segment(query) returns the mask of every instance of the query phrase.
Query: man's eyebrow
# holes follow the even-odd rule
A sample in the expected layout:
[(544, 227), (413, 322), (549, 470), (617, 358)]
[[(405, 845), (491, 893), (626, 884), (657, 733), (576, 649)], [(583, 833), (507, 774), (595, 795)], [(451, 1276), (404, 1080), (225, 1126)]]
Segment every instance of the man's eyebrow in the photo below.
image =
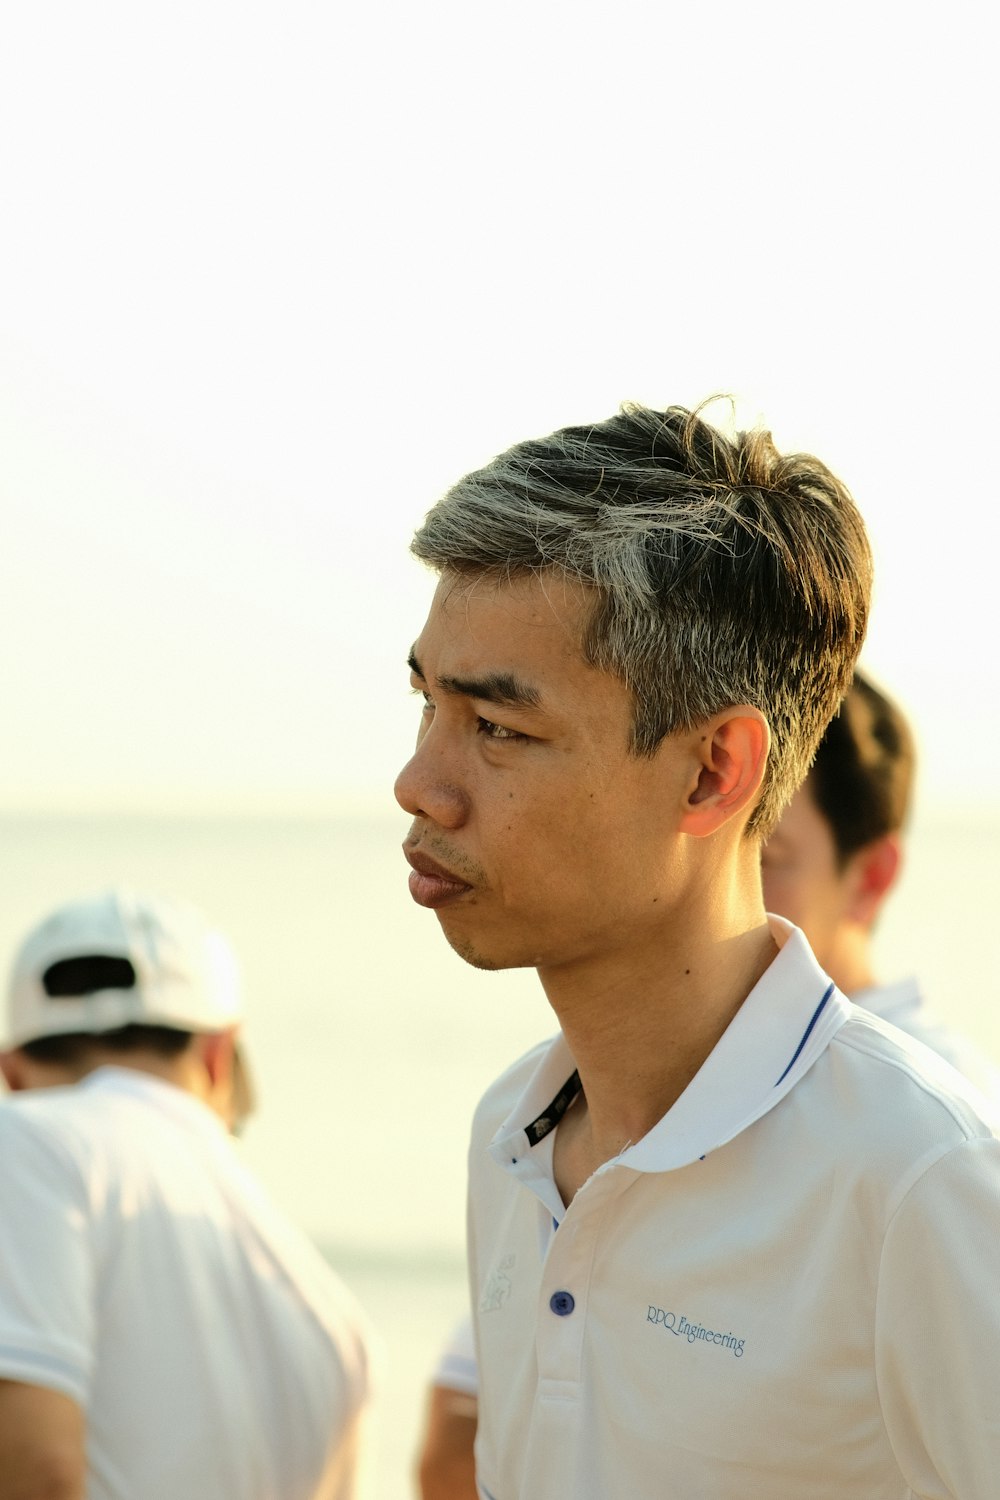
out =
[[(535, 708), (540, 705), (541, 695), (538, 689), (520, 679), (511, 672), (498, 670), (484, 673), (481, 677), (467, 677), (444, 675), (438, 681), (439, 689), (444, 692), (473, 698), (506, 707), (525, 708)], [(427, 681), (414, 651), (407, 660), (411, 671), (423, 681)]]

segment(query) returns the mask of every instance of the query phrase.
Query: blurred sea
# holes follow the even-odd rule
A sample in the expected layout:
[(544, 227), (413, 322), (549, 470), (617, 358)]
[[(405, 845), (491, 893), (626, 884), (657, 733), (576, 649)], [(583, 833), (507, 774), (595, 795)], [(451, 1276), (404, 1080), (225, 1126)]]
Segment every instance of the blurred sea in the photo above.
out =
[[(428, 1375), (465, 1299), (462, 1243), (467, 1126), (478, 1095), (500, 1068), (555, 1027), (533, 973), (487, 974), (467, 968), (445, 945), (433, 915), (411, 904), (399, 847), (408, 823), (399, 819), (0, 818), (5, 856), (0, 869), (0, 961), (4, 968), (24, 929), (61, 900), (121, 882), (189, 898), (228, 933), (240, 957), (248, 1007), (247, 1042), (261, 1104), (241, 1147), (276, 1199), (306, 1228), (359, 1296), (383, 1340), (385, 1355), (376, 1427), (377, 1463), (369, 1500), (413, 1500), (412, 1460)], [(1000, 981), (992, 949), (1000, 884), (1000, 814), (925, 814), (911, 831), (905, 876), (878, 933), (879, 973), (886, 980), (917, 972), (936, 1009), (1000, 1059)]]

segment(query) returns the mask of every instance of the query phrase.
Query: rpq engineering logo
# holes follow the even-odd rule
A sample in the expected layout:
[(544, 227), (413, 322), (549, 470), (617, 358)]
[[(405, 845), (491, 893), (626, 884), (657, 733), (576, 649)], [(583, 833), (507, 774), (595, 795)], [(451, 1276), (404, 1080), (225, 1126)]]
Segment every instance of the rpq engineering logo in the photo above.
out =
[(685, 1337), (690, 1345), (698, 1340), (731, 1350), (735, 1357), (742, 1357), (744, 1350), (744, 1338), (737, 1338), (734, 1334), (714, 1331), (697, 1323), (692, 1324), (685, 1316), (670, 1312), (656, 1306), (650, 1305), (647, 1310), (647, 1322), (660, 1327), (677, 1337)]

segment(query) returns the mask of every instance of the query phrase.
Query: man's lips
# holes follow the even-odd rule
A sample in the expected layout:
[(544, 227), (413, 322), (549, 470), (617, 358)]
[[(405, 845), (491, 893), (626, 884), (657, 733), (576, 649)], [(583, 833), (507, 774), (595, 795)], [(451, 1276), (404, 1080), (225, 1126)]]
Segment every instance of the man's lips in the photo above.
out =
[(433, 909), (442, 905), (469, 890), (471, 886), (451, 873), (427, 855), (418, 850), (410, 849), (403, 845), (404, 856), (412, 867), (408, 883), (411, 896), (418, 905)]

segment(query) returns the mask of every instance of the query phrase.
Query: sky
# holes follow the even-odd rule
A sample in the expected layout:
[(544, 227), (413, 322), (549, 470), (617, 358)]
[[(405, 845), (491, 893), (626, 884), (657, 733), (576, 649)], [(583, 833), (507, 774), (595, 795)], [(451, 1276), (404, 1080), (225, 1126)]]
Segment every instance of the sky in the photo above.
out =
[(997, 487), (991, 437), (997, 333), (996, 114), (991, 20), (983, 6), (721, 4), (681, 8), (658, 4), (375, 2), (363, 6), (180, 0), (166, 8), (97, 0), (86, 6), (42, 3), (8, 9), (0, 26), (0, 691), (6, 714), (0, 812), (285, 812), (391, 808), (391, 782), (417, 726), (404, 663), (433, 586), (406, 550), (414, 526), (450, 482), (518, 439), (611, 414), (624, 399), (693, 405), (716, 391), (735, 395), (740, 425), (763, 420), (781, 447), (816, 451), (853, 489), (871, 530), (878, 576), (865, 665), (912, 713), (920, 739), (924, 800), (995, 808)]

